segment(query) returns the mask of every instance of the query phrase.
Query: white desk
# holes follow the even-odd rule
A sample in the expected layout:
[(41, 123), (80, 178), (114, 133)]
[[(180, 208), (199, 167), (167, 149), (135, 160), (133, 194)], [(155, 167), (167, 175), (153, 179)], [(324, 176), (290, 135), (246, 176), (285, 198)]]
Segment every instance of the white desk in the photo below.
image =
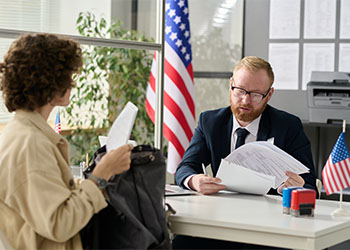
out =
[[(209, 196), (199, 195), (193, 195), (166, 197), (166, 201), (176, 210), (176, 214), (170, 217), (172, 232), (178, 234), (224, 240), (264, 245), (297, 249), (323, 249), (337, 244), (346, 240), (350, 239), (350, 218), (332, 218), (331, 212), (340, 206), (338, 202), (322, 200), (317, 200), (315, 213), (315, 217), (295, 217), (288, 215), (282, 213), (282, 199), (278, 196), (259, 196), (230, 193), (223, 193)], [(350, 212), (350, 203), (343, 203), (343, 207)]]

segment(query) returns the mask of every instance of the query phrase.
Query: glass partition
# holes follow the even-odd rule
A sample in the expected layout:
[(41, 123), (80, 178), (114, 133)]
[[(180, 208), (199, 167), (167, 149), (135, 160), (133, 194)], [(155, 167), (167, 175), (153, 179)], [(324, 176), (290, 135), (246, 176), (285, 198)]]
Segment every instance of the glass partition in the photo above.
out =
[(234, 66), (242, 58), (243, 30), (243, 0), (190, 0), (189, 4), (193, 62), (194, 71), (219, 72), (232, 72)]
[(196, 100), (196, 119), (198, 120), (200, 113), (207, 110), (215, 109), (228, 106), (230, 105), (229, 100), (230, 96), (229, 83), (229, 79), (222, 79), (216, 78), (218, 79), (208, 78), (196, 78), (195, 81), (196, 86), (195, 90)]
[(79, 35), (76, 23), (80, 13), (91, 13), (99, 20), (104, 17), (108, 26), (113, 20), (114, 22), (121, 21), (123, 29), (130, 30), (138, 30), (154, 38), (156, 30), (156, 1), (148, 0), (142, 0), (138, 1), (132, 0), (32, 0), (28, 1), (18, 0), (0, 0), (0, 29), (11, 29), (23, 31), (38, 32), (44, 32), (71, 35)]

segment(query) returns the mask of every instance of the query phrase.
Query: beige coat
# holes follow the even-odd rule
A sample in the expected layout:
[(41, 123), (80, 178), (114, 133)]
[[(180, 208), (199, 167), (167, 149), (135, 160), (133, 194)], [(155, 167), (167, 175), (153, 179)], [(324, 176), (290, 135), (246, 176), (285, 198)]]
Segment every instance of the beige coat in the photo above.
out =
[(72, 175), (70, 171), (68, 159), (68, 145), (66, 140), (56, 133), (46, 122), (39, 113), (19, 110), (12, 121), (4, 128), (0, 136), (0, 228), (14, 249), (82, 249), (79, 232), (88, 222), (91, 217), (107, 205), (102, 193), (94, 183), (89, 180), (84, 180), (80, 183), (74, 183)]

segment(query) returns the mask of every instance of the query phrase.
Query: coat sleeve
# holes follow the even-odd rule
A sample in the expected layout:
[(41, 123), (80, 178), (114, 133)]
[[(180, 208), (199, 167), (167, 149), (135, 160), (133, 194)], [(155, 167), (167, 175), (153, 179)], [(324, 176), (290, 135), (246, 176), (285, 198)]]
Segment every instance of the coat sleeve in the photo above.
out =
[(195, 130), (189, 146), (184, 154), (183, 158), (179, 165), (175, 174), (175, 180), (178, 185), (184, 188), (187, 188), (183, 184), (184, 180), (190, 175), (203, 173), (202, 168), (202, 163), (207, 164), (210, 162), (210, 152), (208, 148), (205, 133), (205, 128), (204, 123), (203, 112), (199, 118), (198, 124)]
[(36, 232), (43, 237), (56, 242), (65, 242), (78, 233), (88, 222), (94, 213), (96, 213), (106, 206), (107, 204), (102, 193), (92, 181), (88, 180), (84, 180), (81, 184), (76, 185), (73, 180), (66, 182), (63, 177), (68, 175), (64, 168), (69, 170), (67, 165), (65, 168), (60, 167), (58, 157), (59, 152), (53, 144), (38, 142), (34, 138), (27, 147), (21, 151), (21, 160), (19, 164), (23, 164), (20, 169), (25, 169), (25, 173), (20, 173), (19, 177), (16, 181), (16, 187), (12, 193), (8, 196), (8, 203), (22, 216), (24, 221)]

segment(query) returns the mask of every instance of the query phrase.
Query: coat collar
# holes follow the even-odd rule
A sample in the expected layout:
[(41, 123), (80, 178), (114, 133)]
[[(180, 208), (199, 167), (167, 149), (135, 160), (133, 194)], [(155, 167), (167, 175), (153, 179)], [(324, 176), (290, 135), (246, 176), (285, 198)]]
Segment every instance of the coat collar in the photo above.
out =
[(272, 108), (268, 105), (267, 105), (264, 110), (262, 114), (259, 126), (257, 137), (257, 141), (267, 141), (269, 138), (269, 133), (271, 129), (271, 124), (269, 114), (269, 110)]
[[(230, 154), (231, 144), (231, 140), (233, 125), (233, 115), (230, 107), (226, 108), (225, 112), (228, 117), (228, 122), (225, 122), (223, 125), (222, 131), (226, 131), (223, 133), (225, 133), (224, 138), (229, 138), (222, 141), (222, 145), (223, 155), (228, 156), (226, 155)], [(222, 119), (225, 120), (227, 119)]]
[(24, 120), (26, 120), (30, 122), (42, 132), (52, 143), (56, 145), (57, 145), (61, 140), (64, 144), (66, 140), (60, 135), (56, 133), (53, 129), (38, 112), (34, 111), (20, 110), (16, 110), (15, 119)]

